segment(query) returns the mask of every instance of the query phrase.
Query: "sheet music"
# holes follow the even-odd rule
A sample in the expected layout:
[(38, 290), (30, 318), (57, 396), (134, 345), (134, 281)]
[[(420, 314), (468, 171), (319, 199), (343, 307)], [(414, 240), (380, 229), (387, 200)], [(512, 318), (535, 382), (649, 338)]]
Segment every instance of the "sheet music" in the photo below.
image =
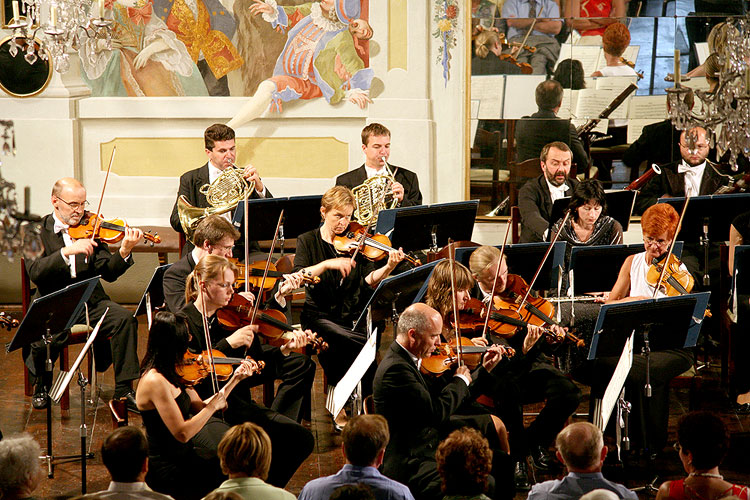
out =
[(477, 129), (478, 125), (478, 117), (479, 107), (480, 103), (478, 99), (471, 99), (470, 104), (470, 116), (471, 138), (471, 144), (474, 144)]
[(710, 55), (710, 51), (707, 42), (697, 42), (693, 45), (695, 45), (696, 53), (699, 63), (699, 64), (703, 64)]
[(573, 113), (576, 108), (579, 90), (563, 89), (563, 95), (561, 103), (560, 108), (557, 114), (558, 118), (569, 119)]
[[(579, 93), (575, 116), (577, 119), (586, 119), (597, 118), (621, 92), (610, 90), (586, 89), (581, 89)], [(627, 118), (628, 101), (632, 95), (631, 95), (615, 110), (609, 115), (608, 119), (623, 119)]]
[(627, 139), (627, 143), (631, 144), (637, 140), (641, 135), (644, 127), (650, 124), (655, 123), (662, 121), (662, 120), (656, 118), (634, 119), (628, 119)]
[(535, 99), (535, 90), (538, 84), (545, 80), (546, 75), (506, 75), (505, 88), (505, 99), (503, 109), (503, 117), (507, 119), (516, 119), (533, 114), (538, 110)]
[(472, 118), (475, 117), (473, 110), (473, 102), (478, 100), (478, 114), (475, 116), (481, 119), (499, 119), (502, 117), (503, 105), (503, 93), (505, 85), (505, 75), (479, 75), (471, 77)]
[[(592, 132), (598, 132), (603, 134), (607, 134), (609, 120), (605, 119), (599, 121), (596, 126), (592, 130)], [(577, 128), (587, 123), (589, 121), (586, 119), (575, 119), (570, 122)], [(596, 147), (596, 142), (591, 146)]]
[(634, 331), (625, 343), (620, 358), (602, 399), (600, 418), (601, 428), (602, 432), (606, 428), (608, 421), (614, 409), (633, 363), (633, 353), (634, 335)]
[(655, 119), (659, 121), (667, 118), (666, 95), (654, 95), (652, 96), (633, 96), (628, 105), (628, 117), (632, 119)]
[[(625, 50), (622, 56), (625, 59), (629, 61), (636, 62), (639, 52), (640, 46), (630, 45)], [(598, 62), (597, 70), (601, 70), (602, 68), (606, 66), (606, 60), (603, 54), (603, 49), (601, 49), (601, 54), (600, 58)]]
[(475, 141), (478, 125), (478, 121), (480, 120), (473, 119), (471, 121), (470, 119), (471, 135), (471, 144), (473, 145)]
[[(578, 60), (582, 63), (584, 75), (589, 76), (599, 68), (601, 55), (603, 52), (600, 46), (575, 45), (567, 54), (571, 54), (565, 58), (570, 58)], [(563, 53), (561, 49), (561, 54)]]
[(632, 83), (637, 83), (637, 76), (607, 76), (605, 77), (599, 77), (591, 79), (596, 83), (593, 87), (599, 90), (614, 90), (621, 92), (627, 88)]
[(332, 415), (337, 416), (344, 407), (355, 388), (367, 370), (375, 360), (377, 349), (376, 345), (377, 335), (376, 329), (367, 340), (365, 344), (353, 363), (328, 397), (326, 407)]

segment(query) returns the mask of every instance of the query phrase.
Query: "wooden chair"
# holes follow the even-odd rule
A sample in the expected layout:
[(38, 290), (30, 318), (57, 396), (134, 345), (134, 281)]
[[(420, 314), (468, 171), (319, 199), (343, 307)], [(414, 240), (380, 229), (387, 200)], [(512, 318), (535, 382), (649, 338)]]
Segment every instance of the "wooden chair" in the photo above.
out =
[(511, 207), (518, 205), (518, 194), (521, 187), (529, 180), (537, 178), (541, 173), (540, 162), (538, 158), (532, 158), (521, 162), (509, 164), (509, 201)]
[(472, 148), (470, 163), (471, 170), (470, 179), (470, 188), (472, 192), (484, 193), (489, 192), (490, 200), (490, 206), (494, 208), (500, 203), (501, 197), (507, 193), (507, 183), (509, 176), (508, 170), (501, 169), (505, 163), (503, 156), (504, 151), (502, 147), (503, 139), (500, 132), (489, 132), (483, 129), (477, 129), (474, 148)]
[(120, 398), (118, 399), (111, 399), (108, 404), (112, 418), (113, 430), (128, 425), (128, 419), (127, 402), (126, 398)]
[[(69, 368), (69, 354), (68, 345), (85, 343), (89, 332), (92, 330), (85, 325), (72, 325), (68, 344), (64, 347), (60, 355), (60, 371), (67, 371)], [(21, 277), (22, 309), (25, 316), (30, 306), (32, 293), (31, 283), (27, 270), (26, 272), (25, 258), (21, 257)], [(29, 370), (24, 366), (24, 392), (26, 396), (32, 396), (33, 392), (33, 388), (30, 382)], [(69, 388), (66, 388), (60, 402), (61, 410), (66, 411), (70, 408), (69, 395)], [(88, 361), (88, 377), (91, 381), (93, 371), (93, 356), (90, 352), (87, 357)], [(96, 383), (92, 381), (92, 389)]]

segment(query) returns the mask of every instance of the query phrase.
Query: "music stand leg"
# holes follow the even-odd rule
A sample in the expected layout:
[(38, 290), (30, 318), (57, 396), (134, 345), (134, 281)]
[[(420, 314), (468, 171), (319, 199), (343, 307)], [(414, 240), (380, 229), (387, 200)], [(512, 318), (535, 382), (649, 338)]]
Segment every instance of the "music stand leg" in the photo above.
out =
[(87, 455), (86, 451), (87, 429), (85, 418), (86, 410), (86, 398), (85, 400), (86, 386), (88, 381), (79, 367), (78, 374), (78, 384), (80, 388), (81, 398), (80, 423), (80, 429), (81, 451), (80, 455), (81, 459), (81, 468), (82, 486), (81, 495), (86, 494), (87, 487), (86, 470), (86, 461)]
[[(51, 387), (45, 389), (46, 406), (47, 446), (47, 453), (41, 457), (47, 464), (48, 478), (54, 478), (54, 469), (52, 449), (52, 401), (50, 395)], [(53, 362), (51, 358), (51, 345), (52, 337), (49, 327), (46, 331), (42, 338), (46, 351), (45, 370), (46, 380), (52, 380)]]
[(649, 334), (647, 329), (643, 334), (644, 338), (644, 345), (642, 348), (642, 353), (645, 357), (646, 363), (646, 380), (644, 388), (644, 395), (646, 398), (650, 398), (652, 394), (652, 388), (650, 382), (650, 357)]

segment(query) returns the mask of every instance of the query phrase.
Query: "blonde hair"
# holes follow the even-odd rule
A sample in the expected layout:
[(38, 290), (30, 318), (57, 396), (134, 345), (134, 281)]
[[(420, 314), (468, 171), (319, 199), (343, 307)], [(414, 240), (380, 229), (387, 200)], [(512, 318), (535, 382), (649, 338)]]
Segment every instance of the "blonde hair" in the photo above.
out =
[(321, 207), (328, 211), (345, 207), (355, 207), (355, 198), (351, 190), (347, 187), (338, 185), (331, 188), (326, 191), (321, 200)]
[(486, 246), (481, 246), (472, 252), (469, 261), (469, 267), (475, 279), (481, 279), (485, 271), (500, 257), (501, 253), (499, 249), (493, 246)]
[(224, 257), (216, 255), (206, 255), (198, 262), (193, 270), (186, 279), (185, 297), (186, 303), (193, 301), (198, 297), (199, 281), (206, 281), (214, 279), (221, 279), (227, 269), (231, 270), (236, 278), (238, 273), (238, 269), (236, 265)]
[(217, 450), (222, 472), (226, 474), (233, 473), (243, 473), (250, 477), (257, 477), (263, 480), (267, 479), (271, 463), (272, 447), (271, 441), (267, 433), (259, 426), (251, 422), (246, 422), (229, 429), (219, 443)]
[(475, 45), (475, 55), (483, 59), (487, 57), (491, 48), (500, 43), (500, 39), (498, 33), (493, 30), (483, 30), (476, 36), (474, 41)]
[[(443, 260), (436, 265), (432, 273), (425, 296), (425, 303), (439, 312), (444, 319), (452, 310), (451, 277), (451, 262), (447, 260)], [(460, 263), (455, 262), (453, 270), (456, 292), (470, 289), (475, 285), (470, 270)]]

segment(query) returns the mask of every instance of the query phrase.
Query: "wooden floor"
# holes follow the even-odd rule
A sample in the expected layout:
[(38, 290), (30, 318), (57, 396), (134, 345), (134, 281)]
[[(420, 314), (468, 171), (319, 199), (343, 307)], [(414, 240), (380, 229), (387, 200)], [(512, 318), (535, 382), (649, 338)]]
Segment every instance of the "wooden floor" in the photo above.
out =
[[(46, 412), (31, 409), (30, 399), (23, 395), (23, 376), (20, 350), (9, 354), (0, 355), (0, 427), (5, 436), (26, 431), (37, 439), (44, 450), (46, 446)], [(750, 449), (750, 416), (739, 416), (729, 410), (726, 398), (718, 383), (718, 367), (712, 367), (704, 371), (704, 381), (699, 402), (701, 408), (714, 410), (720, 414), (732, 432), (732, 449), (721, 470), (728, 480), (750, 485), (750, 465), (746, 450)], [(288, 484), (287, 489), (296, 495), (308, 480), (336, 472), (343, 464), (340, 448), (341, 437), (333, 433), (322, 390), (322, 372), (318, 369), (313, 392), (312, 422), (306, 423), (316, 437), (316, 449)], [(86, 417), (88, 448), (96, 454), (87, 464), (87, 487), (89, 492), (105, 489), (108, 483), (108, 477), (98, 452), (103, 439), (113, 428), (106, 402), (114, 389), (111, 370), (99, 376), (101, 395), (96, 404), (87, 408)], [(624, 468), (607, 467), (604, 475), (633, 487), (651, 482), (658, 473), (660, 480), (679, 477), (683, 474), (676, 452), (669, 449), (652, 464), (635, 459)], [(71, 397), (71, 408), (68, 415), (62, 415), (59, 407), (53, 407), (53, 453), (59, 455), (72, 454), (80, 452), (80, 398), (77, 387)], [(81, 493), (81, 467), (79, 462), (57, 465), (53, 478), (43, 480), (35, 495), (40, 498), (65, 498)], [(686, 412), (689, 398), (688, 389), (675, 389), (672, 396), (670, 422), (670, 434), (674, 442), (674, 431), (677, 419)], [(139, 330), (139, 351), (142, 356), (145, 347), (147, 335), (145, 319), (141, 318)], [(0, 336), (3, 343), (9, 342), (14, 332), (1, 331)], [(140, 416), (131, 414), (131, 425), (141, 425)], [(587, 413), (589, 404), (583, 403), (578, 411)], [(555, 476), (538, 476), (538, 480), (550, 479)], [(517, 494), (516, 499), (525, 498), (526, 494)], [(390, 340), (386, 338), (381, 345), (387, 346)], [(77, 345), (72, 351), (72, 356), (79, 351)]]

